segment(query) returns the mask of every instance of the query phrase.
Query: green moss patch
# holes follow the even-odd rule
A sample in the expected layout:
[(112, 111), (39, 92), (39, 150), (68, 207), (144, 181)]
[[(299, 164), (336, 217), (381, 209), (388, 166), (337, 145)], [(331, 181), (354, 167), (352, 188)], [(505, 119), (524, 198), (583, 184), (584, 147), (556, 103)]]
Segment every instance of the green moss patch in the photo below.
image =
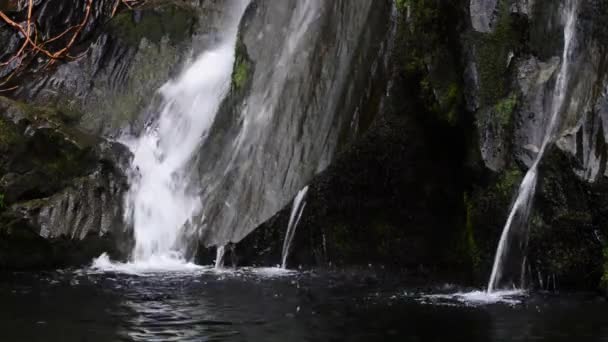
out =
[(181, 5), (171, 2), (153, 2), (141, 9), (137, 10), (140, 16), (139, 20), (135, 21), (135, 13), (128, 11), (117, 14), (109, 23), (110, 29), (118, 38), (126, 42), (130, 45), (137, 46), (143, 38), (155, 43), (159, 43), (163, 37), (167, 36), (175, 46), (186, 38), (190, 37), (194, 27), (197, 22), (196, 10), (186, 5)]
[(233, 69), (232, 80), (232, 87), (233, 91), (238, 91), (243, 89), (246, 85), (250, 79), (252, 72), (252, 64), (249, 58), (246, 46), (242, 41), (241, 36), (237, 41), (236, 49), (235, 54), (235, 61)]
[(496, 104), (501, 98), (505, 97), (508, 91), (508, 80), (509, 55), (521, 48), (522, 42), (522, 38), (517, 26), (510, 13), (510, 2), (507, 0), (500, 0), (499, 5), (499, 10), (495, 28), (492, 33), (475, 33), (474, 38), (477, 54), (478, 68), (480, 84), (480, 99), (482, 107)]

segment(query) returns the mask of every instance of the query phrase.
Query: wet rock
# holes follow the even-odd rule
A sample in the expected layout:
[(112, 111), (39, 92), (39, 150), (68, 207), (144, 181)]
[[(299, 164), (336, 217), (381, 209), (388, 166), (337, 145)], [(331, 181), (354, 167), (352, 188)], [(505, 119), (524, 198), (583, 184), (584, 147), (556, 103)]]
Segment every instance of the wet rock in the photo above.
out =
[(382, 80), (382, 51), (387, 51), (386, 36), (391, 7), (389, 1), (291, 1), (277, 2), (261, 0), (252, 2), (242, 22), (232, 83), (232, 90), (217, 116), (208, 138), (201, 148), (196, 168), (204, 211), (200, 217), (204, 219), (202, 237), (205, 246), (223, 245), (229, 242), (237, 242), (289, 202), (293, 195), (316, 175), (327, 167), (340, 147), (357, 135), (357, 130), (365, 131), (379, 103), (370, 101), (385, 90), (387, 80)]
[[(129, 233), (122, 224), (122, 197), (126, 188), (125, 177), (120, 168), (128, 157), (128, 151), (118, 144), (107, 142), (83, 132), (69, 123), (71, 118), (52, 108), (40, 108), (0, 97), (0, 148), (3, 152), (0, 158), (0, 193), (3, 199), (0, 211), (0, 244), (7, 245), (0, 252), (0, 268), (26, 268), (51, 267), (85, 262), (84, 256), (90, 259), (103, 249), (115, 255), (125, 251), (130, 240)], [(34, 249), (32, 256), (19, 261), (20, 247), (23, 253)]]
[(492, 31), (493, 23), (496, 17), (497, 0), (470, 0), (470, 13), (472, 28), (479, 32), (488, 33)]
[(602, 222), (607, 214), (603, 193), (608, 189), (604, 180), (592, 185), (583, 180), (570, 171), (576, 161), (567, 154), (554, 147), (545, 157), (540, 169), (542, 176), (539, 180), (537, 195), (530, 223), (528, 280), (530, 285), (552, 290), (554, 281), (559, 290), (576, 289), (592, 289), (597, 287), (603, 272), (603, 249), (608, 231)]
[[(219, 7), (211, 2), (205, 2), (201, 5), (181, 1), (148, 1), (145, 6), (133, 11), (122, 11), (109, 19), (115, 1), (96, 1), (93, 16), (80, 38), (82, 57), (72, 61), (63, 62), (49, 70), (32, 67), (20, 82), (20, 87), (14, 92), (15, 97), (43, 105), (56, 107), (68, 112), (83, 113), (78, 125), (90, 133), (115, 136), (132, 125), (140, 127), (147, 116), (140, 116), (159, 87), (175, 73), (183, 60), (208, 44), (213, 42), (215, 22), (212, 13)], [(44, 27), (63, 27), (66, 23), (74, 25), (82, 18), (77, 15), (82, 11), (70, 1), (52, 0), (59, 3), (54, 7), (46, 2), (37, 9), (38, 16), (45, 19)], [(61, 20), (62, 25), (52, 25)], [(44, 34), (52, 37), (52, 31)], [(63, 8), (67, 11), (57, 11)], [(193, 44), (197, 49), (192, 50)]]

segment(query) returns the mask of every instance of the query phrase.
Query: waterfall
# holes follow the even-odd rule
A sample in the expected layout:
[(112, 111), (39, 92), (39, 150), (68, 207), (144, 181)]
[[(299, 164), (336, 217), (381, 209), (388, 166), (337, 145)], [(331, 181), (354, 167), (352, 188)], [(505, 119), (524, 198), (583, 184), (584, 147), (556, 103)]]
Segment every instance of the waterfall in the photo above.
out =
[(496, 254), (490, 279), (487, 288), (488, 293), (493, 292), (498, 286), (501, 280), (503, 264), (509, 249), (509, 244), (508, 242), (514, 221), (517, 215), (525, 225), (527, 222), (536, 188), (538, 173), (538, 167), (548, 145), (552, 142), (558, 124), (560, 113), (563, 111), (569, 77), (569, 71), (570, 59), (572, 52), (572, 44), (575, 37), (575, 29), (577, 10), (577, 0), (568, 0), (565, 6), (566, 22), (564, 28), (564, 46), (561, 65), (554, 88), (551, 106), (551, 116), (539, 151), (532, 165), (526, 174), (519, 188), (517, 197), (513, 205), (500, 238)]
[(298, 224), (305, 207), (306, 203), (303, 201), (306, 195), (308, 190), (308, 185), (298, 192), (298, 193), (294, 199), (290, 216), (283, 245), (282, 252), (282, 261), (281, 268), (286, 270), (287, 266), (287, 260), (290, 250), (293, 239), (295, 235), (296, 228)]
[(223, 268), (224, 264), (225, 247), (223, 246), (218, 246), (216, 251), (215, 268), (215, 269), (219, 269)]
[[(368, 0), (349, 1), (297, 0), (257, 0), (241, 26), (239, 58), (245, 61), (242, 69), (248, 71), (243, 87), (230, 98), (230, 104), (220, 110), (221, 114), (200, 151), (201, 156), (198, 170), (203, 207), (198, 222), (202, 222), (201, 241), (206, 247), (237, 243), (291, 202), (295, 195), (318, 173), (325, 170), (334, 157), (342, 134), (349, 131), (349, 125), (369, 83), (360, 77), (366, 74), (373, 75), (371, 67), (380, 51), (369, 49), (384, 38), (385, 31), (377, 29), (384, 26), (389, 2)], [(379, 23), (370, 20), (381, 16), (383, 21)]]
[(191, 177), (188, 171), (191, 162), (208, 133), (221, 103), (229, 90), (233, 68), (239, 22), (249, 0), (237, 0), (230, 10), (230, 20), (217, 46), (201, 54), (174, 80), (168, 82), (159, 89), (162, 100), (158, 116), (138, 138), (126, 142), (134, 155), (131, 166), (130, 189), (125, 200), (127, 219), (133, 223), (135, 243), (131, 258), (132, 263), (160, 267), (187, 263), (187, 240), (196, 239), (197, 224), (191, 220), (201, 209), (201, 201), (196, 188), (190, 187)]

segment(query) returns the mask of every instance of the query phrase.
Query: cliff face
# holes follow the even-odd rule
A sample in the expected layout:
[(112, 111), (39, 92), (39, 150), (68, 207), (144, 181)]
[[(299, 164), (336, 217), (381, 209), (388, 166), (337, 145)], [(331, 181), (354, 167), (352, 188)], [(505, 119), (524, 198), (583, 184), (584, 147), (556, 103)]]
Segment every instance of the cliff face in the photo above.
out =
[[(118, 258), (126, 258), (132, 243), (131, 233), (123, 221), (123, 196), (128, 187), (125, 173), (131, 153), (123, 146), (109, 140), (124, 131), (141, 127), (146, 119), (144, 109), (159, 86), (166, 81), (184, 58), (195, 40), (203, 47), (206, 41), (212, 41), (213, 20), (209, 19), (204, 25), (198, 25), (198, 17), (206, 15), (211, 18), (220, 7), (213, 3), (154, 1), (133, 11), (121, 10), (111, 18), (115, 1), (95, 1), (87, 21), (70, 52), (79, 58), (66, 58), (49, 66), (44, 58), (31, 58), (26, 53), (13, 60), (21, 45), (22, 37), (3, 22), (0, 26), (0, 45), (4, 46), (0, 59), (12, 61), (0, 74), (3, 79), (2, 94), (11, 98), (0, 97), (0, 223), (0, 268), (42, 268), (85, 264), (105, 250)], [(39, 41), (45, 41), (80, 23), (85, 14), (85, 2), (53, 0), (34, 2), (33, 14)], [(1, 9), (20, 22), (26, 20), (27, 2), (7, 2)], [(50, 44), (45, 47), (53, 51), (58, 48)]]
[[(388, 104), (376, 118), (369, 132), (341, 155), (331, 168), (313, 182), (296, 236), (290, 261), (292, 265), (364, 264), (374, 262), (448, 280), (461, 279), (483, 284), (490, 273), (496, 246), (521, 180), (538, 152), (550, 117), (555, 85), (562, 61), (565, 1), (512, 1), (474, 0), (470, 1), (397, 1), (396, 35), (391, 57), (391, 88), (384, 101)], [(559, 114), (558, 127), (554, 141), (541, 163), (537, 191), (529, 224), (518, 227), (513, 244), (514, 256), (508, 271), (517, 275), (525, 255), (525, 276), (529, 286), (568, 288), (598, 288), (603, 272), (606, 227), (605, 223), (606, 159), (605, 122), (606, 92), (605, 65), (605, 30), (600, 23), (606, 15), (606, 6), (600, 1), (582, 2), (577, 10), (564, 109)], [(234, 248), (235, 255), (243, 263), (272, 263), (280, 254), (282, 241), (291, 208), (287, 208)]]
[(122, 210), (120, 199), (126, 187), (123, 174), (118, 167), (121, 158), (129, 153), (120, 145), (101, 140), (84, 132), (70, 123), (70, 118), (63, 113), (53, 109), (32, 106), (0, 97), (0, 149), (2, 153), (0, 163), (0, 268), (18, 268), (56, 267), (84, 263), (97, 253), (107, 250), (115, 255), (120, 255), (121, 235)]
[[(541, 161), (537, 194), (534, 202), (527, 234), (525, 227), (514, 248), (528, 255), (525, 273), (531, 283), (543, 287), (596, 287), (602, 275), (606, 212), (602, 194), (606, 189), (606, 139), (604, 125), (606, 118), (606, 48), (605, 31), (600, 23), (605, 18), (607, 7), (602, 1), (578, 2), (575, 18), (576, 23), (572, 38), (568, 66), (569, 77), (564, 91), (565, 97), (563, 109), (558, 113), (558, 129), (554, 138), (555, 142)], [(499, 225), (489, 222), (487, 211), (507, 206), (519, 182), (536, 157), (552, 113), (558, 74), (563, 65), (565, 11), (568, 1), (548, 2), (544, 1), (518, 2), (499, 1), (493, 11), (476, 14), (495, 24), (485, 33), (473, 30), (474, 39), (468, 42), (467, 68), (466, 73), (469, 89), (468, 106), (474, 113), (484, 171), (486, 181), (475, 184), (467, 206), (473, 223), (480, 231), (486, 226), (499, 232)], [(508, 196), (495, 196), (492, 186), (509, 189)], [(494, 248), (489, 243), (486, 255)], [(521, 258), (519, 263), (512, 268), (521, 268)]]
[[(195, 177), (192, 186), (199, 189), (203, 206), (202, 245), (207, 246), (237, 241), (286, 204), (294, 193), (332, 161), (335, 152), (367, 127), (379, 104), (370, 101), (374, 93), (385, 91), (385, 79), (374, 77), (386, 46), (386, 34), (391, 7), (389, 1), (328, 2), (314, 1), (272, 3), (264, 1), (253, 1), (241, 26), (231, 93), (225, 101), (208, 138), (191, 164)], [(139, 134), (146, 123), (155, 118), (156, 90), (176, 73), (186, 61), (216, 43), (224, 10), (230, 6), (229, 1), (160, 1), (149, 1), (133, 10), (120, 9), (113, 15), (115, 1), (97, 1), (91, 9), (91, 17), (78, 37), (72, 53), (80, 58), (65, 58), (48, 67), (45, 60), (23, 57), (20, 67), (2, 69), (8, 75), (15, 71), (3, 93), (16, 100), (10, 104), (15, 108), (31, 103), (28, 110), (56, 112), (64, 120), (57, 124), (91, 140), (86, 160), (65, 156), (71, 163), (62, 180), (45, 179), (43, 168), (54, 167), (55, 160), (29, 164), (22, 172), (31, 175), (27, 191), (32, 191), (31, 196), (21, 197), (19, 187), (27, 182), (21, 178), (12, 181), (13, 169), (1, 170), (0, 175), (9, 180), (1, 188), (7, 238), (17, 239), (13, 227), (21, 227), (40, 243), (53, 245), (58, 240), (65, 241), (91, 258), (105, 248), (124, 259), (132, 245), (132, 232), (122, 219), (123, 196), (128, 186), (123, 170), (128, 169), (130, 154), (120, 144), (108, 142), (124, 133)], [(51, 28), (40, 32), (42, 42), (57, 35), (64, 26), (77, 25), (86, 10), (84, 6), (71, 6), (69, 1), (35, 2), (33, 14), (38, 28)], [(16, 31), (3, 24), (0, 28), (0, 39), (10, 47), (1, 57), (7, 60), (19, 50), (20, 37)], [(10, 3), (3, 9), (17, 20), (25, 20), (26, 3)], [(90, 248), (80, 242), (93, 235), (107, 241), (103, 248)], [(23, 121), (14, 133), (25, 138), (33, 128), (29, 121)], [(20, 254), (9, 252), (4, 266), (10, 267)], [(51, 251), (57, 255), (54, 262), (69, 264), (75, 261)], [(48, 137), (43, 143), (54, 149), (57, 142)], [(19, 158), (36, 158), (36, 152), (27, 152)], [(6, 109), (1, 116), (8, 119), (11, 109)], [(17, 147), (10, 145), (6, 149), (14, 153)]]
[(292, 197), (318, 173), (324, 170), (333, 159), (336, 151), (356, 136), (358, 127), (363, 131), (369, 123), (369, 112), (375, 113), (378, 103), (372, 103), (370, 92), (382, 92), (385, 84), (374, 84), (377, 66), (383, 56), (382, 52), (386, 47), (387, 18), (390, 12), (390, 2), (365, 0), (353, 2), (308, 0), (304, 1), (252, 1), (241, 25), (231, 92), (226, 100), (209, 135), (199, 153), (197, 171), (201, 182), (194, 185), (201, 189), (203, 232), (203, 244), (209, 246), (237, 242), (288, 203)]
[[(192, 168), (204, 208), (201, 247), (229, 243), (234, 263), (276, 265), (279, 261), (291, 209), (289, 201), (301, 187), (310, 184), (303, 215), (296, 232), (289, 264), (319, 266), (381, 264), (437, 279), (482, 284), (489, 274), (496, 246), (520, 182), (539, 151), (549, 120), (564, 48), (564, 10), (569, 0), (483, 0), (312, 1), (259, 2), (254, 0), (241, 24), (231, 89)], [(107, 249), (124, 258), (131, 245), (129, 229), (122, 222), (122, 198), (127, 185), (122, 171), (130, 155), (121, 145), (107, 141), (123, 132), (137, 132), (155, 114), (148, 110), (157, 88), (178, 70), (180, 63), (215, 41), (214, 23), (221, 17), (222, 3), (215, 1), (154, 1), (135, 11), (122, 11), (110, 19), (113, 1), (97, 1), (92, 17), (75, 47), (84, 57), (48, 68), (34, 59), (16, 77), (18, 88), (0, 99), (0, 245), (0, 267), (14, 267), (25, 250), (41, 252), (22, 266), (80, 262)], [(541, 162), (537, 190), (529, 223), (518, 228), (512, 245), (515, 257), (506, 270), (514, 275), (522, 270), (530, 286), (568, 288), (597, 288), (604, 274), (608, 187), (608, 92), (606, 58), (608, 5), (599, 0), (578, 2), (563, 110), (559, 114), (555, 138)], [(78, 22), (83, 9), (64, 1), (36, 2), (36, 14), (47, 13), (44, 20)], [(0, 26), (1, 61), (19, 49), (19, 36), (5, 25)], [(41, 32), (49, 38), (57, 32)], [(5, 10), (20, 12), (19, 6)]]

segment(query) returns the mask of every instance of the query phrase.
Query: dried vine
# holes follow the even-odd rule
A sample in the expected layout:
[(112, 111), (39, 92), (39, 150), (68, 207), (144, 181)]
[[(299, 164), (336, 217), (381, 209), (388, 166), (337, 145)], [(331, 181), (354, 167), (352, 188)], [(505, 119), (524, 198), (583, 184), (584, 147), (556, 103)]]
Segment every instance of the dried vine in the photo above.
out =
[[(27, 11), (27, 17), (26, 22), (21, 24), (14, 21), (6, 14), (0, 10), (0, 19), (9, 26), (18, 31), (24, 40), (19, 49), (9, 58), (5, 61), (0, 61), (0, 68), (8, 68), (16, 61), (17, 65), (13, 66), (13, 70), (0, 81), (0, 93), (15, 90), (19, 86), (15, 86), (3, 89), (2, 87), (9, 83), (18, 72), (22, 69), (24, 60), (31, 59), (40, 53), (49, 59), (45, 67), (53, 65), (57, 60), (72, 60), (80, 58), (83, 54), (76, 56), (72, 56), (70, 52), (91, 16), (91, 8), (94, 0), (87, 0), (83, 19), (79, 24), (69, 27), (59, 34), (44, 41), (39, 41), (39, 36), (35, 18), (33, 18), (34, 5), (33, 0), (28, 0)], [(121, 4), (130, 10), (143, 4), (146, 0), (116, 0), (110, 17), (114, 16)], [(66, 39), (66, 43), (62, 47), (55, 51), (51, 51), (48, 47), (51, 43), (58, 41), (62, 39)]]

